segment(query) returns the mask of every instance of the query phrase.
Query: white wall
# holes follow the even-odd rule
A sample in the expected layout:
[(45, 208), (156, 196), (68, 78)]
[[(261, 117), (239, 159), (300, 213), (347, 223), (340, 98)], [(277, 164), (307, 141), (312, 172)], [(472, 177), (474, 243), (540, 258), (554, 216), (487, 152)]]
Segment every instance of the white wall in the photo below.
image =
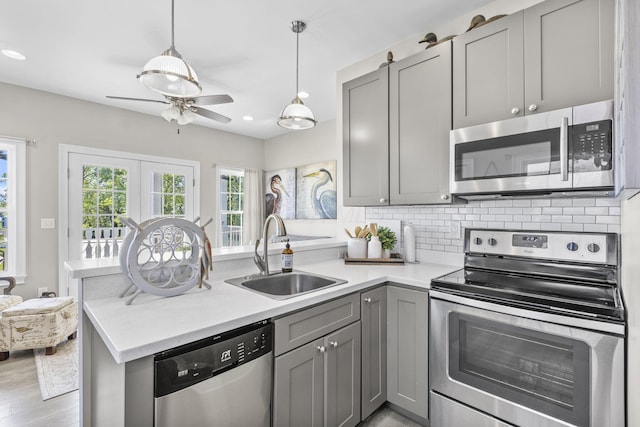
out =
[(38, 144), (27, 146), (27, 280), (13, 292), (26, 298), (36, 297), (38, 287), (48, 286), (50, 290), (57, 290), (58, 266), (58, 229), (40, 229), (40, 218), (58, 218), (58, 144), (67, 144), (146, 154), (197, 161), (201, 161), (201, 217), (214, 216), (216, 199), (214, 192), (215, 178), (213, 164), (217, 163), (244, 168), (264, 169), (264, 150), (263, 141), (195, 125), (182, 126), (177, 134), (178, 125), (167, 123), (163, 118), (129, 111), (21, 87), (0, 83), (0, 135), (36, 139)]

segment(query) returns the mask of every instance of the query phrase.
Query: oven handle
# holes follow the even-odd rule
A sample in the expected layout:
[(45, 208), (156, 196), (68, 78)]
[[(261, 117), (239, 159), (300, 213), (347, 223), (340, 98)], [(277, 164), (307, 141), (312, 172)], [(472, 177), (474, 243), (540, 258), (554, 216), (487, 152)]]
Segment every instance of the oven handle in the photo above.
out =
[(565, 182), (568, 181), (568, 146), (569, 142), (568, 133), (568, 117), (561, 117), (560, 136), (560, 161), (561, 181)]
[(585, 319), (571, 316), (569, 309), (566, 316), (532, 310), (523, 309), (502, 304), (497, 304), (472, 298), (432, 289), (429, 292), (430, 298), (440, 299), (446, 301), (481, 309), (509, 315), (516, 317), (522, 317), (546, 322), (559, 324), (564, 326), (580, 328), (622, 336), (625, 336), (625, 326), (622, 324), (618, 324), (595, 320)]

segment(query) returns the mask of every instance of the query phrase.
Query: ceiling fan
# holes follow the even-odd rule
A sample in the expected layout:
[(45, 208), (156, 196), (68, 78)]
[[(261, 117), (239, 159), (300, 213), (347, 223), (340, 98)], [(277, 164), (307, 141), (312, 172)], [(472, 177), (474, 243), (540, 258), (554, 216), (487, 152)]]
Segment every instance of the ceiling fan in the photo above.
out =
[(233, 98), (225, 94), (219, 95), (209, 95), (194, 97), (175, 97), (165, 95), (166, 100), (162, 100), (139, 98), (112, 96), (105, 96), (110, 99), (152, 102), (170, 105), (168, 109), (160, 114), (168, 121), (175, 120), (181, 125), (187, 124), (193, 121), (197, 115), (223, 123), (227, 123), (232, 120), (225, 116), (210, 110), (200, 107), (203, 105), (214, 105), (233, 102)]
[(171, 106), (161, 114), (168, 121), (175, 120), (181, 125), (191, 123), (197, 115), (224, 123), (228, 123), (232, 119), (199, 106), (204, 105), (214, 105), (233, 102), (232, 98), (228, 95), (218, 95), (198, 96), (202, 90), (194, 70), (182, 57), (175, 48), (174, 41), (174, 0), (171, 0), (171, 46), (159, 56), (153, 58), (147, 62), (142, 71), (137, 77), (141, 83), (150, 89), (163, 95), (166, 100), (160, 100), (113, 96), (106, 96), (106, 98), (161, 103)]

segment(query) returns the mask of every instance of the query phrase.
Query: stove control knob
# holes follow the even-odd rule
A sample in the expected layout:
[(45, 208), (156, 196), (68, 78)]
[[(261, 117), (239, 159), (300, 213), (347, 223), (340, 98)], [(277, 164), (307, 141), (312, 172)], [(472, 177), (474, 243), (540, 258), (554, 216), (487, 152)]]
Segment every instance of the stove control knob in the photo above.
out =
[(483, 242), (481, 238), (477, 237), (473, 239), (473, 243), (476, 245), (481, 245)]
[(488, 240), (488, 244), (491, 246), (496, 246), (497, 244), (497, 240), (494, 238), (489, 238)]
[(567, 247), (568, 250), (572, 252), (576, 252), (577, 251), (579, 247), (577, 243), (573, 242), (569, 242), (566, 247)]
[(600, 247), (598, 244), (592, 243), (587, 246), (587, 250), (592, 253), (596, 253), (600, 251)]

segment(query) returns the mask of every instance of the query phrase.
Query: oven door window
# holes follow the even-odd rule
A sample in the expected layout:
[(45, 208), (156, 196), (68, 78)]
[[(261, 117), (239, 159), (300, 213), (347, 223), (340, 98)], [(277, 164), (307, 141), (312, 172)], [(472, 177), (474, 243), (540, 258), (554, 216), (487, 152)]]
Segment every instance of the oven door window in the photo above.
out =
[(453, 379), (489, 393), (575, 425), (584, 426), (588, 425), (590, 409), (589, 397), (590, 385), (590, 347), (584, 342), (453, 312), (449, 314), (449, 374)]
[(528, 176), (560, 174), (560, 128), (553, 128), (544, 130), (500, 137), (458, 144), (455, 147), (455, 176), (456, 181)]

